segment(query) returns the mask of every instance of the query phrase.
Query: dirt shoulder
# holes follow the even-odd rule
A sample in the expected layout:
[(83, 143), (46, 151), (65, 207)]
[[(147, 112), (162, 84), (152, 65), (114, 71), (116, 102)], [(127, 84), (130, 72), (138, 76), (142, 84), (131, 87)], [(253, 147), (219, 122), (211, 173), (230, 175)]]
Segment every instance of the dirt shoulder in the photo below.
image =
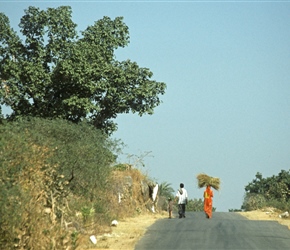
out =
[(276, 221), (282, 225), (283, 225), (287, 226), (290, 231), (290, 218), (280, 218), (279, 216), (282, 212), (277, 211), (276, 212), (274, 208), (266, 208), (264, 209), (259, 210), (244, 212), (236, 212), (247, 218), (251, 220), (269, 220)]
[[(118, 221), (118, 225), (112, 228), (112, 232), (110, 233), (97, 236), (97, 244), (90, 248), (85, 248), (91, 250), (96, 249), (101, 250), (99, 249), (106, 250), (110, 249), (114, 250), (119, 249), (133, 250), (136, 244), (145, 233), (148, 227), (152, 225), (156, 221), (160, 219), (167, 218), (167, 213), (163, 212), (165, 213), (160, 213), (156, 214), (150, 213), (143, 214), (132, 218), (128, 218), (123, 220)], [(81, 249), (84, 250), (86, 249)]]

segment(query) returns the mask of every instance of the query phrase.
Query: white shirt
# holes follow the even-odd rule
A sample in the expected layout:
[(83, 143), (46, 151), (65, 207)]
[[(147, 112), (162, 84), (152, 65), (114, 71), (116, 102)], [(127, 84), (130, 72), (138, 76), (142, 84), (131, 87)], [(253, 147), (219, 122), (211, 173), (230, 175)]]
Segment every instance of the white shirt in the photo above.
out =
[(176, 196), (177, 197), (179, 198), (178, 203), (179, 204), (186, 204), (186, 200), (188, 197), (188, 196), (187, 192), (185, 188), (181, 188), (182, 192), (182, 193), (181, 195), (179, 191), (177, 191)]

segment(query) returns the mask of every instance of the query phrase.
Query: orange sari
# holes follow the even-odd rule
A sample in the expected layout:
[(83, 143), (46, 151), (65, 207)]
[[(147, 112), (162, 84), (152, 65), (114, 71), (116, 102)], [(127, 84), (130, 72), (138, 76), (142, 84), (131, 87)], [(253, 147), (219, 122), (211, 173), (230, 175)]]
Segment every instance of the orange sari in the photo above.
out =
[(204, 211), (206, 214), (207, 218), (211, 218), (212, 216), (212, 202), (213, 192), (210, 187), (211, 186), (207, 186), (206, 190), (204, 192)]

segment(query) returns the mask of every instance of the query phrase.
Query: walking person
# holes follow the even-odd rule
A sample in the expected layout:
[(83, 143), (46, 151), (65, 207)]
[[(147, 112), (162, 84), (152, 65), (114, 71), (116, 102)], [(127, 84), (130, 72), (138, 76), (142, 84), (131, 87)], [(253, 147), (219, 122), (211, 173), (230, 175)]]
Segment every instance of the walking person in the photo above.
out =
[(211, 217), (212, 219), (212, 205), (213, 191), (211, 190), (211, 186), (209, 185), (208, 184), (204, 192), (204, 211), (206, 215), (206, 218), (210, 219)]
[(187, 202), (188, 196), (187, 191), (184, 187), (184, 184), (182, 183), (180, 183), (180, 187), (176, 194), (176, 198), (178, 198), (178, 210), (179, 218), (185, 218), (185, 209)]

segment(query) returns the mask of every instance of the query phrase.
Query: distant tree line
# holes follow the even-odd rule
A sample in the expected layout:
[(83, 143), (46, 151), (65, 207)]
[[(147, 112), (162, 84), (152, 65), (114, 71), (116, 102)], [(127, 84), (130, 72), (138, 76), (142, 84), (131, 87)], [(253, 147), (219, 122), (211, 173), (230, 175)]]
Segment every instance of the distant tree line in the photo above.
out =
[(286, 171), (287, 170), (283, 170), (277, 175), (273, 175), (272, 177), (268, 177), (264, 178), (261, 173), (257, 173), (254, 180), (248, 184), (245, 188), (246, 193), (245, 195), (243, 204), (241, 208), (247, 211), (259, 209), (264, 207), (269, 206), (282, 210), (290, 211), (290, 170)]

